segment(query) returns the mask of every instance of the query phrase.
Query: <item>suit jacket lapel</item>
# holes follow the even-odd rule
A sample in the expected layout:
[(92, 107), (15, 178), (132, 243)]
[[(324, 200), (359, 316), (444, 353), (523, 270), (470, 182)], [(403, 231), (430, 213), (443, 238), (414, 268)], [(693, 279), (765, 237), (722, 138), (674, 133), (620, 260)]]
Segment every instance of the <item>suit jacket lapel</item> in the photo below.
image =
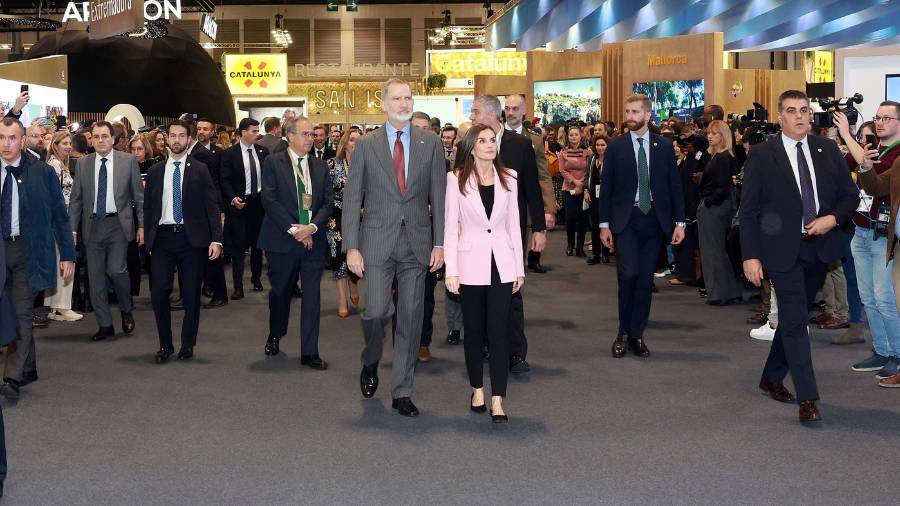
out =
[(826, 161), (825, 154), (821, 144), (818, 139), (812, 136), (808, 136), (808, 145), (812, 161), (811, 171), (815, 172), (816, 180), (816, 192), (819, 197), (819, 202), (820, 212), (823, 204), (821, 198), (825, 193), (822, 186), (826, 181), (827, 174), (825, 173)]
[(85, 160), (85, 164), (83, 169), (86, 173), (82, 176), (86, 178), (86, 185), (87, 193), (90, 198), (85, 203), (84, 208), (89, 214), (93, 214), (93, 206), (96, 201), (97, 195), (97, 182), (95, 178), (95, 166), (97, 159), (97, 155), (96, 152), (88, 155)]
[(386, 127), (382, 127), (368, 135), (373, 135), (373, 138), (375, 145), (376, 156), (381, 160), (381, 164), (388, 176), (393, 182), (392, 187), (396, 189), (397, 194), (399, 195), (399, 187), (393, 167), (393, 158), (392, 154), (388, 149), (387, 141), (388, 143)]
[(784, 144), (779, 136), (776, 141), (775, 144), (774, 155), (776, 163), (782, 173), (797, 199), (801, 201), (801, 196), (797, 180), (794, 175), (792, 166), (785, 150)]
[(412, 160), (425, 160), (423, 133), (417, 128), (410, 127), (410, 141), (409, 156), (407, 173), (406, 177), (407, 189), (407, 195), (410, 194), (414, 184), (421, 179), (420, 177), (424, 171), (415, 169)]

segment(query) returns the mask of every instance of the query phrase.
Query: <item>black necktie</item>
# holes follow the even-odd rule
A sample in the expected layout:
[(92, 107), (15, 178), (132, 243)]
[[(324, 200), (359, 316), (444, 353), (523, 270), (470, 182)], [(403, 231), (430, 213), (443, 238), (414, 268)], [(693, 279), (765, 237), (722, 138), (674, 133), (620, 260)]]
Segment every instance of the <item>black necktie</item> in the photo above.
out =
[(12, 199), (14, 180), (11, 170), (12, 166), (7, 166), (3, 184), (1, 201), (0, 210), (2, 213), (2, 238), (7, 239), (11, 237), (12, 233), (12, 216), (13, 212)]
[(101, 163), (98, 176), (97, 191), (96, 216), (104, 218), (107, 213), (106, 205), (107, 195), (107, 165), (106, 167), (107, 158), (101, 158)]
[(258, 184), (257, 165), (254, 157), (252, 148), (247, 148), (248, 154), (251, 177), (251, 186), (250, 195), (254, 197), (258, 196)]
[(814, 190), (813, 188), (810, 170), (804, 152), (802, 148), (803, 142), (796, 142), (797, 154), (797, 161), (801, 190), (801, 196), (803, 207), (803, 224), (807, 225), (816, 219), (817, 215)]

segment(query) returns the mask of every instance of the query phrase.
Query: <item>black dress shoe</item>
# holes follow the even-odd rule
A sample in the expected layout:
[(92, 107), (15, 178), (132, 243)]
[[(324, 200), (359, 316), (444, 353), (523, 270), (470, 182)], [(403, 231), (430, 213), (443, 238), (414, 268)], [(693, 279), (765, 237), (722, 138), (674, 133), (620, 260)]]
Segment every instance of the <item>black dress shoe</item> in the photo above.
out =
[(32, 319), (32, 328), (45, 328), (49, 327), (50, 321), (49, 317), (36, 314), (33, 314)]
[(273, 356), (278, 355), (280, 351), (279, 344), (281, 337), (275, 337), (269, 336), (266, 341), (265, 348), (264, 350), (266, 355), (270, 355)]
[(478, 413), (483, 413), (487, 411), (486, 404), (484, 404), (484, 403), (478, 406), (471, 404), (474, 400), (474, 393), (471, 394), (470, 403), (470, 408), (471, 412)]
[(303, 293), (302, 289), (298, 286), (295, 285), (294, 289), (293, 290), (293, 297), (296, 298), (302, 298), (303, 294)]
[(624, 336), (620, 334), (616, 338), (612, 346), (611, 351), (613, 358), (621, 358), (625, 356), (626, 352), (626, 348)]
[(451, 330), (447, 336), (446, 341), (448, 345), (459, 345), (461, 341), (460, 334), (460, 330)]
[(301, 355), (301, 365), (305, 365), (313, 369), (322, 371), (327, 370), (328, 366), (326, 362), (317, 355)]
[(575, 252), (575, 256), (583, 258), (587, 256), (583, 248), (577, 248)]
[(574, 249), (570, 247), (569, 246), (566, 250), (566, 256), (573, 256), (574, 254)]
[(379, 382), (377, 374), (377, 364), (370, 366), (363, 366), (360, 376), (360, 386), (362, 394), (365, 398), (372, 398), (376, 392)]
[(7, 388), (15, 395), (18, 396), (20, 392), (20, 388), (22, 385), (22, 383), (18, 381), (11, 378), (6, 377), (3, 378), (2, 387)]
[(114, 336), (114, 331), (113, 327), (100, 327), (98, 330), (91, 338), (92, 341), (99, 341), (104, 340), (108, 337)]
[(132, 312), (126, 312), (122, 311), (122, 322), (123, 332), (128, 335), (131, 335), (134, 331), (135, 327), (135, 323)]
[(593, 256), (587, 260), (586, 264), (590, 265), (594, 265), (598, 264), (602, 262), (601, 257), (597, 256)]
[(184, 347), (178, 352), (177, 359), (180, 360), (188, 360), (192, 359), (194, 355), (193, 351), (193, 347)]
[(650, 353), (649, 350), (644, 343), (642, 338), (629, 338), (627, 342), (628, 348), (629, 351), (636, 356), (644, 358), (649, 357)]
[(164, 346), (159, 349), (155, 356), (155, 361), (157, 364), (161, 364), (167, 361), (172, 354), (174, 354), (174, 347), (169, 346), (168, 348)]
[(415, 417), (419, 415), (419, 412), (417, 408), (413, 403), (409, 397), (400, 397), (392, 400), (392, 408), (398, 411), (400, 415), (408, 417)]
[(504, 414), (505, 415), (494, 414), (492, 410), (491, 411), (491, 415), (492, 423), (508, 423), (508, 417)]
[(609, 255), (603, 254), (601, 254), (600, 258), (601, 262), (605, 264), (609, 264), (610, 262), (610, 260)]
[(231, 296), (231, 300), (240, 300), (244, 298), (244, 294), (243, 289), (235, 289)]
[(253, 291), (256, 292), (260, 292), (264, 290), (263, 286), (261, 282), (257, 280), (258, 281), (252, 281)]
[(530, 371), (530, 366), (525, 358), (517, 355), (512, 355), (510, 363), (510, 371), (513, 373), (526, 373)]
[(547, 269), (542, 266), (540, 262), (529, 262), (528, 264), (528, 268), (531, 272), (538, 273), (542, 274), (547, 273)]
[(203, 305), (203, 308), (210, 309), (224, 306), (228, 304), (228, 299), (216, 299), (214, 298), (207, 303)]

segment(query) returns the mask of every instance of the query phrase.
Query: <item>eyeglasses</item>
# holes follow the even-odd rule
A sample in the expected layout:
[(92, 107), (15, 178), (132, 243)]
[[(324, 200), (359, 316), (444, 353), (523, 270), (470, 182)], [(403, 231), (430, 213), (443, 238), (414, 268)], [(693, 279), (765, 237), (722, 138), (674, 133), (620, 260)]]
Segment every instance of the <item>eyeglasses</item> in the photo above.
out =
[(899, 118), (887, 116), (875, 116), (872, 119), (874, 123), (882, 122), (886, 123)]

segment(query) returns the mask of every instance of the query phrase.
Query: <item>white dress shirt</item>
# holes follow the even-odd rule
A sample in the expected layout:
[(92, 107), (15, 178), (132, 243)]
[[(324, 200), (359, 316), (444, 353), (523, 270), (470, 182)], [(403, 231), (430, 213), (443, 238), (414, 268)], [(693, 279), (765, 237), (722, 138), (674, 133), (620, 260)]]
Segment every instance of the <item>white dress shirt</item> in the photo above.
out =
[[(261, 171), (262, 167), (254, 146), (244, 144), (241, 140), (240, 144), (244, 167), (245, 179), (245, 196), (251, 195), (251, 177), (249, 156), (253, 156), (255, 162), (257, 174), (257, 191), (261, 193)], [(248, 149), (251, 149), (252, 155), (248, 153)]]
[[(797, 149), (796, 145), (798, 141), (794, 140), (782, 133), (781, 137), (787, 155), (790, 162), (794, 177), (801, 195), (802, 195), (802, 188), (800, 182), (799, 168), (797, 158)], [(806, 159), (810, 172), (811, 182), (813, 189), (815, 200), (816, 212), (818, 215), (819, 207), (819, 200), (816, 174), (809, 147), (808, 136), (802, 139), (802, 150)], [(801, 231), (805, 231), (802, 216), (801, 218)]]
[[(184, 156), (180, 159), (175, 159), (173, 155), (168, 158), (166, 162), (163, 181), (164, 185), (162, 199), (162, 211), (159, 225), (172, 225), (176, 224), (174, 216), (173, 176), (175, 169), (174, 162), (180, 162), (181, 178), (180, 178), (182, 191), (184, 184), (187, 156)], [(182, 207), (184, 202), (184, 193), (182, 192)], [(182, 211), (182, 219), (183, 217), (183, 209)]]
[[(12, 177), (13, 184), (12, 189), (11, 207), (12, 205), (11, 228), (11, 236), (15, 237), (20, 235), (19, 216), (19, 204), (18, 185), (15, 183), (16, 179), (14, 174)], [(16, 161), (11, 164), (3, 163), (0, 172), (0, 192), (2, 192), (5, 183), (7, 172), (10, 170), (9, 167), (18, 167), (21, 162), (21, 155)]]
[[(106, 160), (106, 213), (116, 213), (118, 210), (115, 202), (114, 189), (114, 162), (113, 162), (115, 151), (111, 151), (105, 156)], [(99, 184), (99, 178), (102, 156), (96, 152), (94, 172), (95, 180), (95, 185)], [(96, 191), (92, 209), (95, 214), (97, 207), (96, 196), (98, 191)]]

